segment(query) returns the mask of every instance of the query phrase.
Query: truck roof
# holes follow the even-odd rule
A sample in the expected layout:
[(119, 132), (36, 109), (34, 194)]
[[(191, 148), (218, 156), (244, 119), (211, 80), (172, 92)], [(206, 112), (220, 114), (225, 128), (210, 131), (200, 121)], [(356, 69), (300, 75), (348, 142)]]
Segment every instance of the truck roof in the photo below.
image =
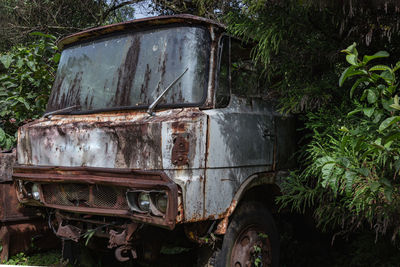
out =
[(65, 46), (78, 42), (116, 32), (133, 29), (139, 29), (154, 26), (164, 25), (169, 24), (182, 24), (203, 25), (208, 26), (213, 25), (221, 29), (225, 29), (224, 25), (213, 20), (207, 19), (205, 18), (187, 14), (182, 14), (180, 15), (162, 16), (150, 17), (123, 22), (99, 27), (91, 28), (85, 30), (68, 36), (62, 39), (58, 42), (58, 46), (61, 50)]

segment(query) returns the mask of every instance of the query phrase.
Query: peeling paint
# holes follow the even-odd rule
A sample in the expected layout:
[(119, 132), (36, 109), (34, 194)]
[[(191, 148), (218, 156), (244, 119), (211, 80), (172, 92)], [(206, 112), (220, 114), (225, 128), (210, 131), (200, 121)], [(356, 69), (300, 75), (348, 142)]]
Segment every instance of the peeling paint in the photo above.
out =
[[(19, 200), (27, 205), (41, 206), (57, 210), (57, 216), (63, 220), (88, 224), (105, 224), (111, 218), (116, 217), (125, 222), (106, 229), (105, 236), (109, 237), (110, 247), (117, 248), (119, 252), (136, 253), (130, 242), (132, 236), (127, 237), (127, 223), (149, 224), (173, 230), (177, 224), (194, 225), (185, 229), (187, 236), (198, 243), (199, 236), (211, 222), (212, 228), (218, 223), (215, 233), (225, 234), (231, 216), (246, 191), (255, 186), (275, 183), (277, 172), (289, 166), (295, 135), (292, 118), (277, 113), (272, 103), (257, 98), (245, 99), (232, 95), (228, 106), (224, 108), (214, 108), (218, 51), (218, 39), (225, 27), (204, 19), (184, 15), (141, 20), (88, 30), (68, 37), (60, 42), (61, 47), (105, 36), (110, 33), (128, 30), (145, 30), (140, 27), (184, 23), (188, 25), (200, 25), (211, 34), (206, 48), (210, 56), (203, 63), (208, 64), (207, 73), (200, 73), (206, 81), (204, 102), (191, 105), (160, 106), (153, 115), (147, 114), (144, 108), (130, 106), (136, 104), (129, 101), (130, 90), (134, 90), (149, 102), (147, 91), (153, 81), (154, 71), (158, 71), (162, 81), (171, 69), (164, 59), (174, 56), (181, 64), (183, 47), (178, 44), (172, 52), (158, 59), (157, 70), (150, 68), (148, 64), (135, 65), (137, 55), (140, 51), (127, 49), (129, 57), (123, 62), (124, 66), (115, 77), (118, 90), (111, 99), (120, 110), (101, 110), (86, 114), (55, 114), (21, 127), (18, 133), (18, 162), (13, 175), (17, 188)], [(192, 94), (192, 88), (183, 86), (183, 81), (179, 81), (180, 91), (174, 93), (170, 100), (175, 103), (183, 102), (186, 96)], [(74, 86), (82, 76), (78, 72), (68, 94), (63, 95), (54, 93), (52, 100), (59, 99), (67, 103), (76, 96)], [(35, 200), (28, 194), (33, 183), (37, 183), (40, 193), (40, 200)], [(139, 195), (149, 198), (150, 210), (138, 207)], [(162, 196), (167, 200), (166, 210), (162, 212), (154, 198)], [(84, 98), (84, 105), (92, 110), (93, 100)], [(135, 74), (140, 69), (144, 73), (138, 81)], [(163, 87), (159, 83), (154, 92), (160, 94)], [(155, 51), (164, 51), (165, 47), (154, 46)], [(139, 87), (132, 89), (131, 83), (140, 83)], [(105, 85), (98, 89), (100, 94), (104, 93)], [(139, 47), (138, 40), (134, 41), (133, 47)], [(59, 88), (57, 81), (52, 90)], [(126, 259), (118, 254), (121, 260)]]

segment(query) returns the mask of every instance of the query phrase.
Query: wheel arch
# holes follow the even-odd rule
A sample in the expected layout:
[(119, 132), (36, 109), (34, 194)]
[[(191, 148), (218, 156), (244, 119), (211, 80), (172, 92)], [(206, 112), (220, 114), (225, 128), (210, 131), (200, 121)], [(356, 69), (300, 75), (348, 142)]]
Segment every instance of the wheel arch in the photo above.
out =
[(236, 192), (228, 209), (223, 218), (217, 226), (216, 234), (225, 234), (228, 224), (229, 218), (234, 212), (239, 205), (244, 201), (257, 201), (261, 203), (267, 207), (271, 213), (276, 213), (278, 209), (275, 204), (275, 198), (281, 194), (280, 187), (276, 184), (277, 172), (269, 172), (267, 173), (260, 173), (254, 174), (249, 177), (241, 184), (239, 188)]

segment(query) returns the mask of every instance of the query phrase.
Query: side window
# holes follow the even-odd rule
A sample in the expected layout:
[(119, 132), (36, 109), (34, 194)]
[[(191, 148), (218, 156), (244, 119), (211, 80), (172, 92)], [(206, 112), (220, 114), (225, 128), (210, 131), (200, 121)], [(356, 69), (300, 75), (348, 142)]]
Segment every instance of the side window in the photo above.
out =
[(221, 42), (219, 48), (220, 50), (218, 64), (219, 70), (217, 82), (217, 86), (215, 96), (215, 108), (221, 108), (225, 107), (229, 104), (230, 98), (230, 67), (229, 65), (230, 37), (226, 36), (221, 39)]
[(255, 96), (259, 94), (259, 83), (260, 73), (257, 69), (251, 57), (251, 48), (243, 46), (243, 44), (236, 40), (232, 39), (231, 44), (231, 64), (232, 94), (240, 96)]

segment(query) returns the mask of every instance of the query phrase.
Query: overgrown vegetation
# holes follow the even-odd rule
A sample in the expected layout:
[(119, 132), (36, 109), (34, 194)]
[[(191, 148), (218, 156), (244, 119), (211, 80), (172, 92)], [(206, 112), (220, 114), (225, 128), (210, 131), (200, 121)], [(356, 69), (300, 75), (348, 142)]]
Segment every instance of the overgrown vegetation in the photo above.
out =
[(390, 232), (393, 240), (400, 236), (399, 219), (399, 183), (397, 178), (400, 167), (399, 147), (400, 143), (399, 112), (398, 84), (396, 78), (396, 72), (400, 67), (400, 61), (393, 66), (381, 65), (370, 65), (371, 61), (390, 56), (387, 52), (381, 51), (371, 56), (359, 57), (355, 43), (345, 50), (347, 62), (351, 65), (342, 74), (339, 81), (339, 85), (343, 85), (348, 78), (356, 78), (347, 95), (352, 101), (352, 105), (338, 109), (333, 116), (322, 109), (319, 113), (309, 113), (307, 117), (306, 128), (312, 132), (311, 140), (303, 154), (305, 169), (298, 174), (294, 173), (284, 185), (286, 193), (280, 200), (283, 206), (289, 206), (298, 211), (303, 211), (307, 207), (315, 208), (315, 216), (319, 225), (325, 228), (335, 229), (341, 234), (349, 234), (368, 224), (379, 236)]
[(37, 32), (41, 32), (59, 37), (65, 35), (76, 32), (88, 27), (92, 27), (122, 21), (133, 17), (134, 9), (129, 5), (141, 1), (135, 0), (131, 1), (115, 0), (87, 0), (83, 1), (67, 0), (34, 0), (30, 1), (22, 0), (2, 0), (0, 3), (0, 51), (4, 51), (9, 49), (13, 46), (22, 44), (32, 40), (28, 33)]
[[(266, 67), (268, 94), (262, 97), (279, 99), (281, 111), (301, 113), (304, 123), (304, 135), (300, 169), (294, 172), (284, 185), (285, 195), (278, 201), (281, 205), (303, 213), (311, 209), (319, 227), (337, 235), (350, 235), (364, 231), (365, 235), (358, 235), (356, 247), (374, 247), (373, 243), (388, 239), (395, 241), (400, 237), (400, 224), (399, 207), (400, 203), (399, 180), (400, 159), (399, 154), (400, 139), (399, 127), (400, 119), (399, 90), (396, 75), (400, 66), (396, 61), (400, 59), (398, 14), (400, 10), (400, 3), (391, 0), (305, 1), (288, 0), (282, 1), (264, 0), (222, 1), (198, 0), (193, 1), (175, 0), (153, 0), (151, 6), (161, 14), (190, 13), (216, 19), (226, 24), (231, 34), (256, 44), (253, 54), (254, 59)], [(0, 21), (1, 50), (7, 51), (0, 54), (0, 149), (10, 149), (14, 143), (16, 127), (42, 114), (51, 85), (58, 56), (52, 35), (43, 35), (26, 45), (27, 33), (39, 30), (59, 36), (85, 27), (123, 20), (132, 15), (132, 9), (118, 9), (138, 1), (82, 1), (78, 4), (63, 0), (55, 1), (26, 1), (8, 0), (3, 2), (0, 11)], [(355, 267), (367, 263), (364, 250), (353, 258)], [(359, 47), (353, 45), (342, 51), (346, 58), (339, 51), (355, 40)], [(45, 15), (36, 17), (37, 10), (45, 10)], [(398, 260), (390, 258), (390, 265)], [(376, 238), (370, 239), (372, 231)]]
[(33, 33), (30, 35), (38, 37), (37, 40), (27, 45), (19, 45), (14, 47), (6, 53), (0, 53), (0, 149), (6, 150), (11, 148), (15, 142), (17, 128), (22, 125), (42, 115), (46, 105), (52, 84), (54, 80), (57, 64), (60, 56), (55, 45), (55, 37), (51, 35), (47, 35), (40, 33)]
[(27, 255), (22, 252), (17, 254), (13, 256), (7, 261), (2, 263), (2, 264), (9, 265), (18, 265), (39, 266), (54, 266), (58, 264), (61, 266), (66, 266), (59, 263), (61, 263), (61, 256), (60, 252), (52, 251), (44, 253), (40, 253), (33, 255)]

